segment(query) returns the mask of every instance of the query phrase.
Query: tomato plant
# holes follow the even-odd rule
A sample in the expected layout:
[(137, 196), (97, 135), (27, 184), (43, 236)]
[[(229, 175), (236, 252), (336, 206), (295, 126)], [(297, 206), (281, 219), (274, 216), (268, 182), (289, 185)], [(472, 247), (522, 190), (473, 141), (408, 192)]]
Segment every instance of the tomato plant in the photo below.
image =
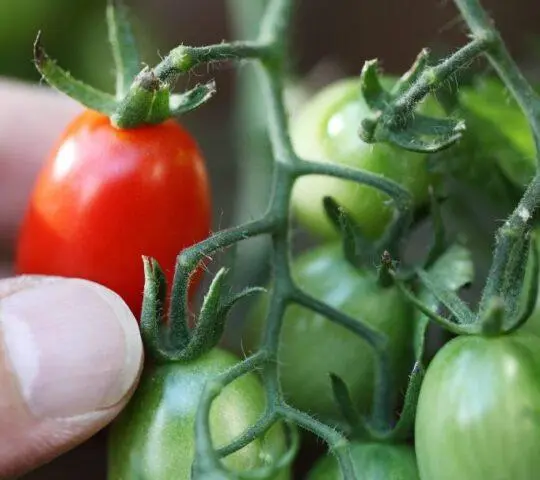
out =
[(53, 150), (36, 183), (21, 230), (17, 248), (16, 269), (19, 274), (28, 273), (80, 277), (101, 283), (120, 294), (138, 317), (142, 303), (143, 275), (141, 255), (152, 255), (164, 266), (168, 280), (172, 281), (176, 256), (184, 248), (206, 237), (210, 230), (210, 192), (204, 160), (196, 143), (189, 133), (172, 119), (160, 124), (124, 130), (114, 128), (106, 116), (87, 110), (71, 123)]
[[(297, 155), (304, 159), (321, 162), (333, 162), (366, 170), (396, 181), (411, 192), (416, 206), (427, 201), (428, 187), (436, 181), (436, 176), (429, 171), (426, 154), (405, 151), (384, 143), (367, 144), (358, 137), (358, 128), (362, 119), (371, 112), (361, 97), (359, 78), (340, 80), (324, 88), (312, 97), (293, 117), (290, 128), (293, 145)], [(298, 179), (293, 189), (292, 207), (299, 221), (311, 231), (323, 237), (335, 237), (337, 233), (335, 228), (326, 217), (322, 202), (325, 196), (331, 196), (350, 213), (368, 237), (378, 237), (392, 218), (392, 206), (387, 196), (375, 189), (346, 180), (317, 175), (310, 175)], [(426, 112), (440, 112), (433, 99), (428, 99), (419, 110)], [(393, 82), (387, 78), (385, 84)]]
[[(351, 448), (351, 454), (356, 474), (356, 480), (390, 479), (395, 480), (418, 480), (419, 478), (414, 449), (408, 446), (372, 443), (352, 443)], [(308, 475), (308, 480), (338, 480), (342, 478), (337, 462), (332, 455), (328, 454), (318, 461)]]
[[(334, 373), (341, 377), (348, 386), (354, 404), (365, 413), (370, 407), (373, 395), (374, 367), (375, 356), (372, 347), (364, 340), (342, 326), (331, 322), (323, 316), (298, 305), (292, 305), (287, 308), (284, 318), (279, 349), (280, 380), (286, 399), (295, 406), (327, 419), (337, 420), (338, 416), (337, 406), (333, 397), (329, 374)], [(326, 244), (300, 255), (293, 265), (293, 276), (298, 285), (308, 293), (388, 336), (391, 366), (395, 388), (394, 395), (404, 388), (412, 360), (412, 322), (411, 307), (395, 287), (384, 288), (378, 285), (376, 275), (365, 268), (358, 269), (346, 261), (340, 244)], [(261, 302), (248, 322), (246, 333), (246, 344), (252, 346), (258, 341), (263, 325), (263, 302)]]
[[(18, 271), (86, 277), (118, 291), (136, 312), (144, 299), (140, 325), (148, 361), (136, 394), (112, 428), (109, 453), (110, 480), (125, 478), (182, 479), (260, 478), (264, 471), (247, 473), (255, 466), (284, 468), (275, 474), (284, 479), (299, 444), (283, 428), (296, 425), (317, 435), (330, 446), (345, 480), (361, 477), (444, 479), (530, 479), (538, 471), (540, 336), (510, 331), (532, 312), (532, 300), (519, 309), (523, 292), (538, 294), (525, 274), (530, 238), (540, 204), (540, 175), (534, 175), (533, 149), (525, 125), (540, 137), (540, 102), (513, 61), (494, 26), (477, 1), (455, 0), (471, 32), (468, 43), (438, 62), (424, 48), (399, 80), (383, 74), (376, 60), (366, 61), (358, 78), (340, 80), (314, 95), (289, 123), (284, 98), (285, 73), (289, 64), (286, 38), (294, 9), (292, 0), (269, 0), (257, 39), (200, 46), (178, 45), (154, 67), (141, 66), (121, 2), (108, 2), (108, 28), (117, 72), (115, 96), (75, 81), (48, 56), (38, 38), (33, 47), (38, 72), (53, 86), (80, 101), (89, 109), (68, 128), (39, 177), (21, 232), (17, 258)], [(250, 221), (210, 234), (210, 194), (203, 160), (195, 141), (171, 118), (199, 107), (216, 92), (213, 81), (177, 95), (172, 91), (179, 77), (199, 66), (225, 60), (256, 61), (261, 82), (264, 115), (274, 159), (267, 208)], [(232, 307), (245, 296), (262, 291), (249, 281), (234, 295), (226, 282), (226, 267), (216, 273), (199, 309), (191, 313), (189, 287), (202, 262), (245, 239), (266, 236), (272, 252), (271, 289), (253, 311), (245, 338), (251, 353), (241, 360), (216, 348)], [(459, 197), (463, 179), (473, 185), (472, 204), (485, 193), (514, 208), (496, 233), (491, 265), (475, 311), (457, 293), (473, 279), (469, 240), (478, 232), (448, 230), (439, 195)], [(456, 112), (443, 112), (433, 98), (481, 55), (486, 56), (518, 103), (505, 103), (504, 89), (488, 82), (459, 92)], [(301, 225), (327, 242), (304, 253), (291, 263), (291, 209)], [(431, 244), (419, 260), (401, 256), (416, 232), (417, 218), (430, 214)], [(441, 348), (427, 334), (429, 320), (459, 336)], [(312, 471), (313, 478), (338, 476), (335, 461), (326, 457)], [(396, 444), (410, 440), (414, 425), (416, 450)], [(441, 102), (449, 111), (456, 98), (446, 93)], [(399, 418), (395, 418), (399, 393), (405, 393)], [(175, 295), (166, 298), (174, 270)], [(451, 187), (430, 196), (432, 185)], [(353, 457), (343, 447), (353, 441)], [(223, 445), (230, 454), (220, 463)], [(428, 358), (435, 354), (423, 382)]]
[(437, 353), (427, 372), (421, 388), (416, 419), (416, 448), (421, 479), (432, 480), (458, 479), (469, 480), (482, 478), (523, 480), (535, 478), (540, 465), (537, 449), (540, 439), (539, 407), (540, 403), (540, 339), (532, 335), (518, 333), (499, 337), (464, 336), (453, 340)]
[[(140, 384), (132, 400), (113, 425), (109, 443), (108, 480), (120, 480), (131, 478), (161, 480), (190, 478), (195, 447), (194, 430), (195, 416), (205, 382), (238, 362), (238, 357), (216, 348), (196, 360), (186, 363), (169, 363), (158, 366), (151, 366), (143, 376)], [(216, 447), (228, 444), (255, 422), (264, 411), (265, 403), (264, 392), (256, 375), (250, 374), (235, 381), (223, 390), (213, 404), (210, 415), (210, 421), (213, 440)], [(225, 465), (230, 469), (241, 471), (268, 464), (284, 453), (286, 446), (282, 426), (278, 424), (273, 427), (262, 437), (224, 459)], [(286, 479), (290, 477), (285, 469), (275, 478)]]

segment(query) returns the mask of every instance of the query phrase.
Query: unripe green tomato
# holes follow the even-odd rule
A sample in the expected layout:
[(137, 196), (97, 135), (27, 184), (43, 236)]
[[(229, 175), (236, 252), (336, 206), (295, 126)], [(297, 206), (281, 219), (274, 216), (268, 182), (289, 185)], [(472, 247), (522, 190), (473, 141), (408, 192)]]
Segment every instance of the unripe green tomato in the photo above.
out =
[[(195, 433), (194, 424), (202, 390), (206, 381), (236, 364), (239, 360), (232, 354), (216, 348), (200, 358), (188, 363), (171, 363), (149, 367), (144, 373), (140, 383), (131, 401), (112, 426), (109, 442), (108, 459), (108, 480), (190, 480), (195, 448)], [(258, 378), (253, 374), (247, 374), (228, 385), (213, 402), (210, 414), (210, 425), (215, 448), (228, 444), (256, 422), (265, 409), (265, 395)], [(276, 425), (261, 439), (256, 440), (237, 452), (222, 460), (228, 468), (239, 471), (245, 471), (268, 464), (284, 453), (286, 444), (282, 425)], [(282, 480), (289, 479), (289, 471), (283, 471), (275, 478)]]
[[(306, 308), (294, 304), (287, 307), (283, 321), (278, 354), (280, 382), (286, 399), (289, 403), (326, 421), (337, 422), (342, 420), (333, 396), (329, 374), (334, 373), (341, 377), (349, 388), (352, 400), (362, 413), (368, 413), (372, 404), (374, 384), (374, 351), (366, 341), (351, 331)], [(344, 257), (341, 245), (333, 243), (321, 246), (303, 254), (293, 263), (292, 274), (299, 287), (309, 294), (388, 336), (388, 343), (393, 390), (390, 394), (396, 397), (405, 387), (412, 360), (412, 316), (411, 307), (396, 287), (384, 288), (378, 285), (376, 275), (371, 270), (354, 268)], [(267, 297), (262, 297), (248, 320), (243, 344), (248, 350), (257, 347), (264, 324), (264, 316)]]
[[(408, 151), (383, 143), (369, 144), (362, 141), (357, 134), (362, 119), (371, 114), (361, 94), (359, 78), (341, 80), (324, 88), (303, 105), (292, 118), (290, 128), (291, 137), (296, 154), (306, 160), (341, 164), (379, 174), (400, 184), (412, 194), (416, 206), (428, 200), (428, 188), (435, 180), (435, 176), (429, 172), (427, 163), (428, 155)], [(323, 238), (337, 238), (338, 232), (326, 216), (323, 206), (323, 197), (331, 196), (348, 211), (360, 226), (366, 236), (373, 238), (380, 236), (391, 219), (394, 207), (388, 196), (373, 188), (351, 181), (318, 175), (307, 175), (298, 179), (293, 188), (292, 207), (299, 222), (311, 232)], [(430, 97), (419, 108), (420, 112), (442, 112)], [(386, 78), (385, 85), (393, 83)]]
[[(496, 161), (509, 180), (519, 187), (524, 188), (532, 178), (535, 168), (535, 147), (530, 127), (521, 109), (500, 80), (488, 77), (480, 79), (471, 87), (465, 87), (459, 90), (459, 99), (462, 110), (461, 114), (465, 118), (468, 128), (465, 134), (465, 141), (475, 146), (468, 149), (472, 154), (471, 149), (479, 150), (478, 154), (484, 157), (483, 163)], [(470, 158), (468, 163), (474, 163), (474, 159)]]
[[(351, 447), (351, 455), (356, 475), (356, 480), (418, 480), (419, 478), (414, 449), (404, 445), (389, 445), (373, 443), (353, 443)], [(308, 475), (307, 480), (342, 480), (342, 475), (337, 460), (333, 455), (327, 454), (318, 461)]]
[(540, 422), (539, 417), (540, 395), (540, 338), (523, 332), (495, 337), (461, 336), (450, 341), (435, 356), (428, 368), (422, 384), (417, 408), (415, 428), (415, 446), (421, 480), (530, 480), (538, 478), (540, 470)]

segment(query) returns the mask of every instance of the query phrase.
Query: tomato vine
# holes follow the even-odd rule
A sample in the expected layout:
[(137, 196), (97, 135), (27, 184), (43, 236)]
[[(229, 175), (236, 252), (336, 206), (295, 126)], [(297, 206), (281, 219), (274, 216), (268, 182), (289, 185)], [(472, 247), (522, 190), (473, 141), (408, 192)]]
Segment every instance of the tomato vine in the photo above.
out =
[[(188, 111), (204, 103), (214, 92), (213, 82), (178, 96), (169, 93), (175, 79), (201, 64), (225, 61), (252, 61), (256, 66), (267, 109), (268, 131), (274, 158), (271, 197), (265, 214), (259, 219), (215, 233), (205, 240), (181, 252), (178, 256), (168, 313), (164, 311), (163, 276), (158, 264), (150, 259), (145, 260), (146, 283), (141, 327), (146, 347), (157, 362), (183, 360), (210, 348), (222, 329), (224, 318), (234, 301), (250, 291), (228, 300), (222, 298), (223, 270), (216, 276), (203, 305), (199, 322), (193, 330), (188, 327), (188, 288), (191, 274), (203, 261), (219, 251), (250, 237), (268, 235), (272, 240), (273, 279), (263, 339), (259, 350), (207, 384), (203, 392), (196, 420), (196, 455), (193, 472), (194, 478), (236, 478), (220, 463), (220, 458), (241, 449), (281, 420), (311, 431), (326, 441), (338, 460), (345, 479), (355, 479), (349, 441), (343, 432), (287, 404), (280, 389), (277, 366), (279, 339), (285, 307), (292, 303), (299, 304), (356, 333), (372, 346), (378, 357), (372, 417), (367, 428), (389, 437), (393, 434), (389, 396), (388, 354), (384, 335), (311, 296), (294, 283), (290, 268), (290, 200), (294, 182), (304, 175), (325, 175), (357, 182), (379, 190), (391, 198), (396, 212), (393, 221), (374, 249), (380, 255), (392, 252), (413, 220), (412, 195), (397, 183), (372, 173), (336, 164), (311, 162), (296, 155), (291, 143), (284, 100), (284, 78), (287, 58), (286, 41), (293, 11), (293, 0), (270, 0), (257, 39), (197, 47), (182, 45), (174, 49), (154, 68), (134, 71), (137, 63), (122, 16), (110, 9), (109, 21), (114, 27), (111, 39), (119, 72), (116, 97), (99, 92), (73, 80), (47, 56), (38, 38), (35, 49), (36, 63), (48, 82), (89, 107), (110, 115), (116, 126), (129, 127), (143, 122), (158, 123), (172, 114)], [(459, 70), (481, 55), (485, 54), (529, 119), (538, 152), (540, 148), (540, 100), (512, 60), (499, 34), (477, 0), (454, 0), (472, 33), (471, 41), (435, 66), (429, 66), (427, 50), (421, 53), (411, 68), (389, 93), (379, 83), (376, 62), (366, 62), (361, 77), (362, 92), (373, 114), (362, 121), (359, 134), (365, 142), (387, 142), (406, 149), (428, 153), (443, 150), (459, 139), (463, 131), (463, 123), (450, 118), (435, 119), (416, 114), (415, 107)], [(501, 298), (515, 309), (521, 293), (533, 216), (540, 201), (540, 174), (538, 170), (515, 210), (497, 232), (492, 264), (478, 312), (474, 313), (455, 295), (422, 270), (417, 271), (418, 278), (434, 296), (454, 314), (458, 322), (445, 319), (413, 294), (398, 273), (392, 272), (401, 288), (423, 313), (453, 332), (465, 334), (513, 329), (524, 317), (524, 313), (513, 315), (511, 324), (498, 323)], [(267, 409), (258, 422), (228, 446), (216, 451), (212, 444), (208, 418), (212, 402), (227, 385), (239, 377), (255, 370), (260, 372), (267, 395)], [(289, 462), (294, 454), (295, 442), (291, 441), (291, 448), (272, 469)], [(401, 428), (415, 415), (408, 403), (403, 414)], [(242, 478), (260, 478), (264, 471), (239, 474)], [(412, 375), (411, 396), (418, 390), (418, 378)], [(161, 321), (167, 313), (169, 322)]]

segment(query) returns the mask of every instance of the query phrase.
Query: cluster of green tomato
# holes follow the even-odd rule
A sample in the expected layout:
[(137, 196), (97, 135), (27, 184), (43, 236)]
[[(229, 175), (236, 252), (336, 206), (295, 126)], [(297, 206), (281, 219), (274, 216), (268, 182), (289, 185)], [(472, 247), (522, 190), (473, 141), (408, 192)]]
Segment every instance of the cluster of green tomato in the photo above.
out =
[[(419, 396), (414, 445), (352, 440), (352, 455), (358, 479), (382, 478), (439, 480), (493, 478), (529, 479), (537, 464), (536, 456), (525, 453), (523, 459), (534, 459), (532, 464), (512, 465), (520, 450), (534, 448), (540, 438), (540, 427), (534, 426), (534, 401), (540, 402), (540, 392), (536, 373), (540, 364), (540, 339), (536, 338), (538, 321), (535, 315), (518, 334), (494, 338), (468, 337), (453, 340), (438, 353), (429, 367)], [(344, 255), (338, 232), (325, 215), (322, 198), (330, 195), (353, 216), (365, 235), (375, 240), (384, 230), (392, 216), (392, 206), (381, 192), (352, 182), (320, 176), (308, 176), (298, 181), (293, 190), (293, 210), (300, 223), (325, 241), (294, 260), (292, 268), (295, 281), (305, 291), (387, 336), (393, 385), (392, 395), (398, 405), (413, 365), (413, 308), (395, 286), (383, 287), (378, 283), (375, 265), (351, 265)], [(238, 358), (216, 347), (203, 357), (185, 365), (162, 365), (145, 376), (131, 403), (114, 426), (111, 439), (110, 478), (130, 478), (134, 471), (146, 478), (188, 478), (194, 454), (193, 424), (204, 381), (238, 362)], [(280, 382), (287, 402), (330, 424), (343, 426), (343, 418), (333, 396), (329, 373), (337, 374), (347, 385), (352, 401), (362, 416), (368, 415), (373, 401), (375, 356), (371, 347), (357, 335), (300, 306), (292, 305), (286, 310), (279, 348)], [(385, 144), (367, 145), (356, 135), (359, 122), (369, 112), (360, 95), (358, 79), (346, 79), (329, 86), (313, 97), (291, 120), (291, 135), (297, 155), (309, 160), (340, 163), (374, 172), (397, 181), (411, 192), (417, 206), (427, 202), (429, 186), (437, 182), (441, 172), (429, 170), (426, 155), (404, 151)], [(447, 161), (465, 156), (471, 164), (464, 177), (482, 189), (490, 182), (485, 172), (498, 167), (517, 188), (522, 190), (534, 171), (534, 150), (528, 126), (517, 105), (509, 99), (500, 83), (484, 78), (474, 87), (462, 88), (459, 95), (459, 113), (470, 125), (464, 140), (446, 154)], [(210, 420), (215, 446), (227, 444), (257, 420), (265, 408), (264, 391), (254, 372), (228, 385), (212, 405)], [(246, 470), (275, 460), (285, 449), (285, 436), (280, 424), (275, 426), (261, 438), (223, 460), (230, 469)], [(255, 307), (244, 334), (244, 346), (255, 351), (264, 325), (265, 299)], [(329, 453), (317, 462), (308, 479), (341, 479), (337, 462)], [(434, 98), (428, 98), (419, 108), (424, 112), (442, 111)], [(482, 443), (483, 456), (469, 456), (470, 447)], [(290, 478), (290, 471), (282, 471), (276, 478)], [(520, 407), (531, 412), (519, 416)], [(479, 158), (488, 165), (475, 165)], [(506, 389), (509, 384), (516, 389), (510, 393)]]
[[(210, 192), (202, 158), (194, 140), (173, 120), (125, 131), (114, 128), (107, 116), (87, 110), (70, 125), (48, 160), (36, 184), (18, 243), (17, 272), (76, 276), (97, 281), (120, 293), (138, 317), (143, 279), (139, 260), (141, 254), (151, 254), (164, 268), (170, 286), (178, 250), (206, 237), (210, 228)], [(495, 338), (463, 337), (444, 347), (430, 365), (420, 393), (414, 446), (352, 439), (353, 462), (359, 479), (388, 478), (438, 480), (492, 478), (530, 479), (538, 463), (532, 450), (540, 439), (540, 431), (534, 415), (540, 396), (536, 373), (540, 365), (539, 315), (534, 315), (519, 333)], [(296, 220), (322, 240), (319, 245), (295, 259), (291, 268), (295, 282), (306, 292), (388, 337), (390, 375), (392, 380), (391, 399), (398, 406), (414, 362), (413, 345), (415, 310), (396, 287), (378, 284), (376, 267), (346, 259), (338, 231), (326, 215), (322, 198), (330, 196), (354, 219), (367, 239), (378, 239), (392, 219), (393, 208), (387, 196), (370, 187), (324, 176), (312, 175), (300, 178), (293, 188), (292, 205)], [(195, 451), (194, 422), (205, 381), (239, 362), (236, 356), (217, 347), (195, 360), (146, 366), (138, 390), (110, 431), (109, 478), (189, 479)], [(374, 397), (375, 355), (370, 345), (359, 336), (296, 304), (286, 309), (279, 347), (280, 384), (287, 402), (325, 422), (348, 429), (334, 398), (329, 373), (339, 376), (347, 387), (352, 403), (361, 417), (369, 416)], [(309, 100), (291, 121), (291, 136), (296, 153), (307, 160), (345, 164), (390, 178), (410, 191), (417, 207), (428, 203), (430, 187), (441, 181), (441, 169), (432, 167), (427, 155), (400, 150), (386, 144), (364, 144), (357, 135), (358, 124), (370, 113), (361, 96), (358, 79), (346, 79), (329, 86)], [(499, 83), (484, 79), (479, 85), (459, 91), (459, 113), (470, 125), (463, 140), (436, 161), (452, 167), (446, 170), (490, 193), (498, 190), (490, 182), (495, 169), (520, 192), (534, 172), (534, 150), (527, 123)], [(215, 447), (228, 444), (256, 422), (265, 409), (265, 393), (256, 373), (249, 373), (226, 387), (212, 405), (210, 423)], [(284, 427), (278, 423), (264, 435), (223, 460), (227, 467), (240, 471), (275, 463), (287, 448)], [(265, 299), (254, 308), (243, 336), (244, 347), (255, 351), (264, 325)], [(337, 462), (329, 454), (315, 464), (309, 479), (339, 479)], [(60, 177), (55, 173), (67, 143), (74, 159)], [(442, 108), (430, 97), (419, 108), (424, 113), (442, 113)], [(110, 244), (120, 244), (124, 247), (110, 256)], [(277, 478), (290, 478), (291, 472), (285, 468)], [(483, 457), (478, 454), (478, 443), (485, 445)], [(471, 444), (476, 445), (474, 457), (468, 456)], [(145, 218), (145, 229), (141, 230), (138, 218)], [(175, 221), (178, 217), (190, 219), (190, 223)]]

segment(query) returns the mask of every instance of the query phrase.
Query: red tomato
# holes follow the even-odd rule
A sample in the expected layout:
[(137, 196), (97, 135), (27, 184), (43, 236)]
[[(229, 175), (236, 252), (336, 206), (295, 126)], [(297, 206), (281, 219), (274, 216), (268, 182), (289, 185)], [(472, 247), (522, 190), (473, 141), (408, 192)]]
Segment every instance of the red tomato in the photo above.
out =
[[(172, 119), (158, 125), (126, 130), (114, 129), (107, 116), (87, 110), (71, 123), (52, 152), (37, 180), (21, 230), (17, 248), (16, 268), (17, 274), (44, 274), (85, 278), (107, 286), (121, 295), (138, 318), (140, 314), (144, 281), (142, 255), (155, 257), (164, 270), (170, 284), (173, 276), (176, 256), (184, 248), (207, 237), (210, 231), (211, 212), (210, 191), (205, 164), (197, 145), (189, 133)], [(195, 277), (191, 285), (191, 292), (198, 281)]]

